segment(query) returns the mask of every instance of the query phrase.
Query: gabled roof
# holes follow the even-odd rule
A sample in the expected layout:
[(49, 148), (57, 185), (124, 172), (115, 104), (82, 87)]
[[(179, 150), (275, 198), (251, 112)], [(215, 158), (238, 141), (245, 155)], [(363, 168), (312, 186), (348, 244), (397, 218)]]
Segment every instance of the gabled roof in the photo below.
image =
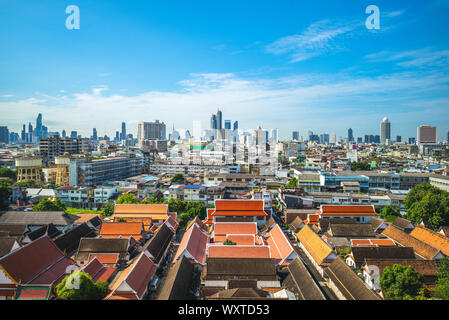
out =
[(67, 267), (75, 263), (63, 255), (63, 254), (48, 236), (44, 236), (8, 254), (0, 259), (0, 268), (4, 270), (13, 282), (25, 284), (31, 283), (36, 284), (52, 284), (54, 281), (61, 280), (65, 273)]
[(7, 254), (11, 252), (13, 247), (16, 242), (16, 238), (14, 237), (0, 237), (0, 257), (2, 257)]
[(70, 254), (78, 248), (81, 238), (92, 238), (96, 236), (96, 232), (87, 225), (87, 222), (80, 225), (60, 236), (53, 240), (61, 251), (66, 252), (66, 254)]
[(329, 226), (328, 233), (332, 234), (332, 236), (337, 237), (375, 237), (375, 233), (373, 229), (371, 224), (334, 224), (332, 221)]
[(269, 246), (251, 245), (248, 246), (244, 245), (209, 245), (207, 251), (208, 249), (208, 259), (213, 258), (254, 258), (252, 259), (260, 258), (271, 258), (270, 248)]
[(374, 205), (321, 205), (320, 212), (321, 216), (374, 216), (378, 216), (374, 209)]
[(360, 279), (341, 258), (336, 258), (329, 267), (324, 270), (326, 274), (332, 281), (342, 294), (347, 300), (380, 300), (380, 297), (378, 296), (366, 286), (361, 278)]
[(18, 285), (16, 292), (15, 300), (49, 300), (49, 299), (51, 295), (51, 285)]
[(162, 224), (158, 229), (154, 235), (143, 247), (142, 251), (148, 251), (153, 258), (153, 261), (157, 264), (159, 264), (163, 256), (163, 255), (167, 248), (169, 246), (174, 234), (166, 224)]
[(208, 258), (205, 277), (206, 280), (219, 280), (242, 279), (255, 279), (261, 281), (277, 281), (276, 265), (274, 259), (266, 258)]
[(19, 237), (23, 236), (26, 232), (27, 228), (27, 225), (25, 224), (0, 224), (0, 231), (7, 232), (9, 236), (14, 237)]
[(402, 246), (408, 246), (413, 248), (415, 253), (422, 257), (422, 258), (431, 260), (435, 258), (440, 252), (439, 250), (413, 237), (406, 233), (391, 225), (390, 225), (381, 233), (398, 243)]
[(266, 232), (269, 231), (270, 228), (275, 224), (276, 224), (276, 222), (274, 218), (272, 217), (274, 216), (270, 216), (270, 217), (266, 222), (265, 224), (260, 227), (260, 231), (262, 232)]
[(209, 231), (209, 227), (206, 226), (201, 219), (197, 216), (195, 216), (195, 218), (189, 221), (189, 222), (186, 227), (186, 231), (187, 230), (196, 223), (202, 230), (207, 232)]
[(214, 225), (214, 242), (224, 242), (228, 235), (255, 235), (258, 233), (257, 224), (256, 222), (216, 222)]
[(163, 214), (167, 215), (168, 211), (168, 204), (115, 204), (114, 214), (150, 214), (163, 215)]
[(389, 239), (382, 239), (374, 238), (372, 239), (351, 239), (351, 243), (350, 246), (353, 247), (366, 246), (370, 247), (383, 246), (396, 246), (395, 242), (393, 240)]
[(132, 237), (137, 240), (141, 239), (143, 230), (143, 226), (142, 222), (106, 222), (102, 223), (99, 235), (103, 238), (127, 238)]
[(137, 299), (141, 300), (143, 297), (147, 289), (149, 283), (153, 277), (157, 269), (157, 265), (153, 263), (144, 250), (139, 256), (135, 258), (131, 265), (128, 266), (120, 275), (114, 283), (111, 288), (111, 293), (104, 299), (107, 299), (112, 296), (123, 291), (130, 291), (134, 293)]
[(399, 217), (397, 217), (393, 223), (393, 225), (404, 231), (407, 229), (413, 229), (414, 227), (414, 225), (409, 220)]
[(209, 241), (209, 236), (195, 223), (185, 232), (179, 246), (172, 263), (176, 263), (179, 258), (184, 256), (192, 260), (196, 263), (203, 265), (205, 264), (206, 248)]
[(356, 224), (357, 222), (355, 218), (334, 218), (324, 217), (319, 220), (319, 226), (321, 231), (323, 232), (327, 232), (329, 227), (330, 223), (337, 224)]
[(94, 227), (96, 227), (101, 224), (102, 220), (102, 218), (100, 214), (77, 214), (76, 216), (80, 218), (77, 220), (76, 221), (77, 224), (80, 224), (86, 222), (90, 222), (92, 223)]
[(298, 215), (289, 225), (293, 232), (295, 233), (299, 231), (302, 226), (304, 226), (304, 222)]
[(93, 282), (102, 281), (108, 281), (117, 269), (113, 267), (105, 267), (95, 256), (89, 263), (84, 266), (81, 270), (82, 271), (89, 274), (91, 277)]
[(128, 251), (129, 243), (129, 239), (125, 238), (82, 238), (79, 245), (78, 252), (76, 256), (76, 261), (84, 261), (89, 259), (89, 255), (95, 254), (118, 253), (119, 255), (119, 259), (123, 259)]
[(306, 224), (296, 235), (298, 239), (301, 243), (306, 249), (313, 258), (318, 265), (323, 265), (329, 262), (328, 259), (332, 253), (332, 249)]
[(188, 292), (192, 282), (194, 267), (184, 255), (178, 260), (177, 260), (173, 268), (170, 268), (167, 276), (162, 287), (157, 299), (160, 300), (188, 300)]
[(267, 242), (270, 247), (271, 253), (271, 258), (275, 258), (279, 263), (279, 264), (283, 264), (287, 258), (296, 257), (296, 253), (294, 249), (289, 240), (282, 230), (278, 224), (276, 224), (265, 237)]
[(215, 211), (210, 214), (213, 216), (267, 216), (267, 214), (264, 210), (264, 200), (215, 200)]
[(352, 247), (351, 254), (355, 261), (357, 265), (363, 263), (365, 259), (393, 259), (397, 260), (406, 259), (415, 259), (413, 248), (409, 247), (387, 246), (389, 247), (384, 246), (382, 247)]
[(42, 225), (47, 225), (51, 223), (58, 226), (66, 226), (71, 224), (75, 222), (79, 217), (69, 214), (68, 214), (63, 211), (26, 211), (22, 212), (16, 211), (7, 211), (0, 215), (0, 224), (9, 224)]
[(386, 267), (391, 267), (396, 264), (407, 266), (411, 266), (419, 273), (424, 276), (434, 276), (437, 271), (437, 264), (435, 260), (407, 259), (396, 260), (376, 259), (366, 259), (364, 262), (364, 266), (368, 266), (373, 265), (379, 267), (379, 272), (381, 275)]
[(179, 224), (179, 220), (170, 216), (164, 221), (164, 225), (165, 223), (173, 233), (176, 233), (176, 231), (178, 228)]
[(439, 250), (446, 255), (449, 255), (449, 238), (441, 234), (420, 226), (416, 226), (410, 233), (411, 236)]
[(42, 236), (46, 234), (47, 235), (52, 239), (56, 237), (61, 234), (61, 233), (52, 222), (48, 225), (45, 225), (27, 234), (28, 238), (32, 241), (33, 241)]
[(287, 287), (290, 291), (294, 292), (296, 296), (303, 300), (327, 300), (323, 294), (318, 286), (298, 256), (287, 266), (289, 274), (283, 282), (283, 286)]
[(373, 227), (374, 231), (377, 231), (382, 226), (386, 227), (387, 225), (384, 220), (377, 217), (372, 217), (369, 222)]

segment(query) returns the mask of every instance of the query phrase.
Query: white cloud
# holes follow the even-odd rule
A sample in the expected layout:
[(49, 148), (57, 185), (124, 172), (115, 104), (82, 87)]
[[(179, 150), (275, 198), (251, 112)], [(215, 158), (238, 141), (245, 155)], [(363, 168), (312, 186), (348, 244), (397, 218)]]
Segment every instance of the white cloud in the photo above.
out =
[(434, 50), (430, 47), (421, 49), (399, 52), (383, 51), (376, 53), (368, 55), (365, 58), (370, 61), (375, 62), (384, 62), (395, 61), (398, 65), (406, 68), (411, 67), (423, 68), (430, 67), (449, 67), (449, 50)]
[(100, 92), (106, 91), (108, 90), (108, 86), (104, 85), (99, 85), (101, 86), (98, 86), (92, 89), (93, 94), (95, 95), (99, 95), (102, 93)]
[(2, 94), (4, 95), (0, 95), (0, 98), (10, 98), (14, 96), (15, 95), (9, 94)]

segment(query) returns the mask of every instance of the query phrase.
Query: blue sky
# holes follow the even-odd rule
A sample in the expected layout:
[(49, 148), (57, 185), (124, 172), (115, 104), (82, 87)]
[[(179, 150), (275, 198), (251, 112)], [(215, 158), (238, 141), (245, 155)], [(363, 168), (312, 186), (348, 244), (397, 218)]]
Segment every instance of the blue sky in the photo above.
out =
[[(294, 129), (305, 135), (309, 131), (346, 136), (348, 127), (353, 128), (356, 137), (366, 134), (379, 134), (379, 124), (385, 115), (392, 121), (392, 136), (401, 135), (404, 139), (416, 135), (416, 127), (422, 124), (438, 125), (439, 138), (445, 140), (449, 126), (449, 0), (415, 1), (323, 1), (113, 1), (16, 1), (0, 0), (0, 35), (2, 42), (0, 53), (0, 109), (2, 113), (1, 125), (8, 125), (10, 130), (19, 131), (23, 123), (34, 122), (38, 112), (43, 113), (44, 122), (52, 131), (75, 130), (89, 136), (94, 126), (100, 135), (113, 135), (123, 121), (127, 122), (129, 132), (137, 133), (137, 122), (159, 119), (166, 122), (169, 128), (192, 128), (192, 120), (201, 120), (204, 129), (208, 127), (210, 114), (220, 107), (224, 119), (239, 120), (241, 128), (279, 128), (281, 138), (290, 138)], [(66, 6), (74, 4), (80, 8), (80, 30), (69, 30), (65, 28)], [(380, 30), (369, 30), (365, 27), (366, 7), (372, 4), (380, 8)]]

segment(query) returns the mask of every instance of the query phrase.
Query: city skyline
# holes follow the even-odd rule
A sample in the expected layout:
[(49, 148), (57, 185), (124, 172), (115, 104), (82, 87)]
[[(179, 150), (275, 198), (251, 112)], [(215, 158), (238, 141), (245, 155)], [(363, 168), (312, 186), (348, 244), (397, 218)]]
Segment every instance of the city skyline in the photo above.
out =
[[(438, 127), (438, 140), (445, 140), (447, 131), (449, 95), (449, 34), (440, 31), (448, 29), (449, 6), (444, 0), (421, 3), (379, 1), (381, 30), (368, 30), (365, 26), (367, 1), (351, 1), (343, 5), (329, 1), (306, 5), (270, 2), (260, 6), (230, 2), (225, 5), (200, 1), (189, 5), (174, 1), (171, 5), (140, 2), (130, 4), (78, 1), (82, 23), (79, 30), (66, 30), (65, 25), (65, 5), (46, 2), (40, 4), (0, 3), (0, 16), (5, 26), (2, 33), (5, 49), (0, 54), (1, 67), (5, 76), (1, 78), (0, 109), (4, 114), (1, 125), (9, 126), (10, 131), (20, 132), (24, 119), (34, 119), (39, 111), (46, 117), (46, 124), (52, 131), (75, 130), (84, 136), (89, 136), (94, 126), (101, 135), (114, 137), (122, 122), (126, 122), (128, 131), (136, 135), (138, 122), (160, 120), (190, 130), (192, 119), (200, 120), (203, 128), (208, 127), (210, 113), (219, 106), (227, 119), (238, 119), (242, 128), (279, 128), (279, 139), (288, 139), (296, 129), (304, 136), (308, 130), (346, 137), (348, 127), (353, 129), (355, 138), (378, 132), (379, 123), (384, 116), (392, 122), (391, 136), (414, 137), (418, 126), (426, 124)], [(178, 9), (186, 14), (173, 13), (173, 7)], [(233, 23), (228, 19), (232, 13)]]

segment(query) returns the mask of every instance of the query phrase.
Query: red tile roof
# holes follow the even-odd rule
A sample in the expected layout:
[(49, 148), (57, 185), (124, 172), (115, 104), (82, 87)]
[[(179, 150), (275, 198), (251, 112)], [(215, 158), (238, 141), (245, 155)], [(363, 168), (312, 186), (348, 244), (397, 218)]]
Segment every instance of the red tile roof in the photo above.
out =
[(225, 240), (229, 240), (235, 243), (237, 244), (235, 245), (254, 245), (256, 244), (256, 240), (255, 235), (234, 235), (230, 234), (232, 235), (228, 235)]
[(271, 257), (276, 259), (278, 263), (284, 263), (290, 255), (293, 260), (296, 256), (295, 251), (289, 240), (284, 233), (278, 224), (276, 224), (265, 237), (267, 242), (270, 247), (271, 251)]
[(263, 200), (216, 200), (215, 203), (215, 209), (218, 211), (255, 211), (264, 210), (264, 204)]
[(323, 216), (347, 216), (345, 215), (354, 216), (378, 216), (374, 209), (374, 205), (322, 205), (321, 207), (320, 214)]
[(91, 277), (93, 282), (102, 281), (108, 281), (108, 280), (116, 270), (116, 268), (110, 267), (105, 267), (98, 259), (94, 258), (87, 265), (81, 269), (83, 272), (88, 273)]
[(102, 236), (104, 238), (117, 238), (121, 236), (123, 238), (128, 238), (132, 236), (137, 240), (141, 239), (142, 235), (143, 228), (143, 224), (140, 222), (103, 222), (100, 231), (99, 236)]
[(351, 239), (351, 247), (364, 246), (370, 246), (374, 247), (381, 246), (396, 246), (395, 242), (393, 240), (389, 239)]
[(65, 275), (65, 270), (67, 266), (75, 264), (72, 260), (66, 257), (48, 236), (44, 236), (20, 248), (1, 258), (0, 259), (0, 266), (9, 276), (16, 283), (20, 282), (24, 284), (32, 282), (39, 284), (50, 284), (54, 281), (59, 279)]
[(163, 214), (167, 215), (168, 211), (168, 204), (115, 204), (114, 214)]
[(194, 260), (197, 263), (204, 265), (205, 261), (206, 249), (209, 238), (207, 234), (195, 223), (184, 234), (177, 251), (172, 263), (174, 263), (183, 255)]
[(256, 235), (258, 232), (257, 223), (253, 222), (219, 222), (214, 224), (214, 242), (224, 242), (228, 235)]
[(89, 261), (91, 261), (96, 258), (97, 259), (104, 265), (116, 265), (118, 261), (119, 257), (119, 255), (118, 253), (106, 254), (107, 253), (101, 254), (97, 253), (95, 254), (89, 254)]
[(271, 258), (270, 250), (270, 246), (252, 246), (232, 245), (228, 246), (220, 245), (208, 245), (208, 257), (213, 258)]

